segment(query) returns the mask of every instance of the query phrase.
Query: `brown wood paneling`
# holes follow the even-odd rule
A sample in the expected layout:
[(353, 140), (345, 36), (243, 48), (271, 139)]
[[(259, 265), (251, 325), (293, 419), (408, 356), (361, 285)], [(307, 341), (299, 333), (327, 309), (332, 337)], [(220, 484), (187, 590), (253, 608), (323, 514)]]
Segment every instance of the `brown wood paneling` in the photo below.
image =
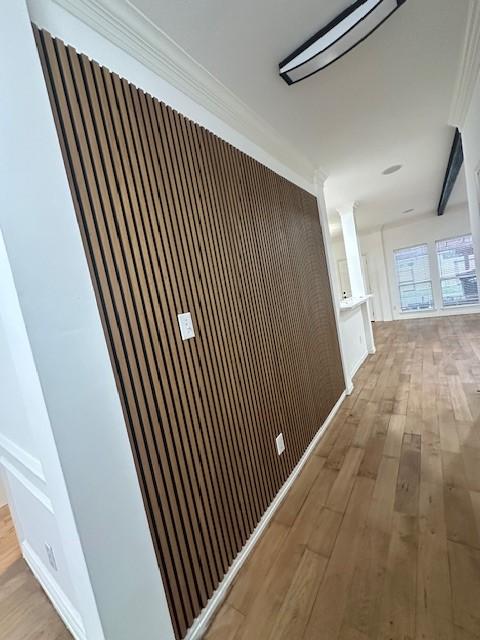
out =
[[(65, 163), (122, 404), (150, 526), (177, 636), (184, 636), (343, 391), (343, 377), (323, 243), (315, 198), (217, 137), (43, 31), (35, 31)], [(180, 337), (176, 314), (191, 311), (197, 337), (184, 343)], [(282, 431), (287, 449), (279, 458), (274, 439)]]

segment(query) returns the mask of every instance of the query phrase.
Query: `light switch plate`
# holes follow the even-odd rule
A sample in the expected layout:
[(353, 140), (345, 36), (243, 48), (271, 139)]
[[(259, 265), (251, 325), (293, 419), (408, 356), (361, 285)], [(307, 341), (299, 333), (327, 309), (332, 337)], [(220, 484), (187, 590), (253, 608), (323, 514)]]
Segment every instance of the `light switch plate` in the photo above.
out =
[(184, 341), (195, 337), (193, 326), (192, 318), (190, 313), (182, 313), (177, 316), (181, 334), (182, 340)]
[(280, 433), (276, 438), (276, 443), (278, 455), (280, 455), (284, 452), (285, 448), (283, 433)]

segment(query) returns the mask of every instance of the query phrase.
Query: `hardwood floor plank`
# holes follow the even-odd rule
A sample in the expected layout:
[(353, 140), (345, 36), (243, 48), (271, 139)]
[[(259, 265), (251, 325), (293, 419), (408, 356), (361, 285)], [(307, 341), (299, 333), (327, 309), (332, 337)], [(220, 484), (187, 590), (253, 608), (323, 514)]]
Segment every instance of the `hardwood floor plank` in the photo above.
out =
[(235, 582), (227, 598), (227, 603), (234, 609), (244, 614), (247, 613), (252, 602), (255, 597), (256, 588), (265, 576), (272, 564), (276, 559), (276, 554), (284, 541), (289, 531), (289, 527), (281, 523), (274, 520), (270, 524), (268, 528), (247, 562), (242, 571), (242, 579)]
[(427, 482), (435, 482), (439, 484), (443, 483), (442, 461), (440, 443), (440, 437), (437, 429), (438, 425), (435, 420), (425, 423), (422, 433), (421, 480)]
[(368, 402), (364, 412), (356, 430), (353, 440), (353, 446), (361, 447), (365, 447), (369, 439), (373, 429), (376, 417), (378, 413), (378, 402)]
[(378, 640), (402, 640), (415, 637), (415, 614), (417, 559), (418, 529), (417, 518), (399, 513), (395, 513), (393, 519), (393, 528), (389, 551), (381, 608)]
[(328, 558), (330, 557), (343, 518), (342, 514), (324, 507), (321, 511), (316, 521), (312, 532), (307, 543), (308, 548), (315, 553)]
[(467, 489), (454, 486), (445, 486), (444, 491), (445, 515), (447, 531), (447, 537), (451, 541), (477, 548), (480, 547), (479, 536), (470, 495)]
[(355, 629), (350, 627), (346, 625), (343, 625), (337, 640), (369, 640), (369, 637)]
[(348, 591), (353, 574), (354, 562), (358, 552), (363, 529), (367, 516), (374, 484), (373, 480), (366, 478), (357, 478), (352, 493), (324, 578), (316, 597), (311, 616), (304, 634), (304, 640), (335, 640), (340, 632), (348, 595)]
[(353, 442), (354, 437), (357, 430), (357, 424), (350, 419), (347, 419), (341, 429), (338, 437), (329, 454), (325, 464), (330, 469), (340, 470), (342, 466), (348, 451)]
[(216, 617), (214, 622), (204, 637), (207, 640), (234, 640), (238, 633), (244, 621), (244, 615), (242, 614), (229, 604), (227, 604), (222, 607), (220, 614)]
[(456, 421), (469, 421), (473, 420), (468, 401), (461, 382), (459, 376), (453, 375), (455, 376), (449, 376), (448, 383), (452, 405)]
[(462, 447), (461, 449), (466, 475), (468, 489), (472, 491), (480, 491), (480, 449), (468, 447)]
[(454, 636), (453, 627), (452, 594), (451, 589), (444, 507), (442, 486), (435, 483), (422, 482), (420, 490), (420, 508), (417, 586), (416, 613), (416, 639), (421, 640), (449, 640)]
[(342, 513), (345, 511), (355, 480), (355, 478), (364, 454), (364, 450), (356, 447), (351, 447), (346, 454), (345, 459), (332, 488), (326, 506), (332, 510)]
[(478, 604), (480, 600), (480, 551), (454, 542), (448, 542), (448, 549), (451, 571), (453, 606), (454, 621), (456, 625), (476, 636), (480, 636), (480, 608)]
[(442, 451), (453, 453), (460, 453), (460, 445), (456, 422), (449, 394), (448, 386), (443, 386), (437, 400), (437, 407), (440, 436), (440, 443)]
[(394, 414), (390, 417), (389, 426), (386, 439), (384, 451), (384, 455), (399, 458), (401, 452), (402, 440), (404, 432), (406, 420), (406, 416)]
[(290, 640), (294, 638), (301, 638), (309, 618), (312, 607), (328, 561), (326, 558), (306, 548), (297, 570), (291, 583), (277, 617), (276, 622), (269, 637), (272, 640)]
[(312, 456), (303, 469), (297, 480), (291, 488), (275, 516), (275, 520), (287, 526), (291, 526), (295, 520), (314, 482), (325, 463), (325, 459), (318, 456)]
[(371, 478), (376, 479), (381, 461), (385, 445), (386, 437), (382, 434), (375, 433), (368, 441), (365, 448), (365, 453), (359, 468), (358, 475)]
[(369, 510), (366, 524), (359, 547), (359, 552), (355, 559), (355, 569), (352, 582), (349, 591), (344, 624), (348, 627), (353, 628), (364, 634), (368, 637), (375, 638), (378, 632), (379, 614), (379, 605), (385, 577), (389, 545), (391, 536), (392, 522), (399, 461), (395, 458), (383, 457), (379, 469)]
[(403, 438), (399, 468), (394, 509), (398, 512), (408, 515), (416, 516), (418, 512), (419, 489), (421, 464), (421, 437), (414, 434), (404, 434)]
[(445, 486), (464, 488), (467, 489), (467, 479), (463, 455), (459, 453), (442, 452), (443, 477)]
[(475, 521), (477, 526), (477, 533), (480, 538), (480, 492), (470, 491), (470, 497), (474, 514)]
[[(245, 621), (240, 630), (238, 636), (235, 640), (249, 640), (264, 639), (269, 633), (276, 620), (279, 611), (304, 551), (314, 526), (316, 518), (324, 506), (333, 485), (339, 473), (334, 470), (323, 468), (318, 475), (293, 525), (288, 532), (281, 545), (275, 559), (260, 584), (257, 584)], [(237, 580), (242, 579), (244, 575), (242, 571)]]

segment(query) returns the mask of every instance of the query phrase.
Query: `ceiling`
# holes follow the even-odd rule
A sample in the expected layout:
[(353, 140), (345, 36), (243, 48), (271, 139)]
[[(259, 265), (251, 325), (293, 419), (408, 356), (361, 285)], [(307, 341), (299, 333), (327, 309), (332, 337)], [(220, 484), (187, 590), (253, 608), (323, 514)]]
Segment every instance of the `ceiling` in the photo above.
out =
[[(404, 210), (414, 208), (413, 217), (434, 210), (439, 198), (454, 131), (447, 124), (468, 11), (468, 0), (409, 0), (383, 25), (363, 43), (331, 66), (301, 83), (289, 87), (278, 75), (278, 62), (350, 4), (353, 0), (273, 0), (230, 2), (223, 0), (129, 0), (132, 4), (250, 107), (275, 128), (315, 166), (327, 173), (326, 194), (329, 214), (350, 201), (358, 201), (357, 223), (360, 230), (394, 222), (405, 217)], [(387, 176), (382, 175), (383, 170), (393, 164), (403, 164), (400, 172)]]

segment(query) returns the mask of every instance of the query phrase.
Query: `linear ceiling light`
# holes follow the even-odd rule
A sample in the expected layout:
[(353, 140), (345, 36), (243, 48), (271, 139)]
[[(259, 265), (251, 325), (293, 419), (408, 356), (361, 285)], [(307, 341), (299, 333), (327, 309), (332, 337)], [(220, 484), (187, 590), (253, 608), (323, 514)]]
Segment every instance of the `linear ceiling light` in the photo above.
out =
[(406, 0), (358, 0), (349, 7), (284, 60), (279, 65), (280, 74), (287, 84), (293, 84), (312, 75), (328, 66), (347, 53), (365, 39), (396, 11)]

